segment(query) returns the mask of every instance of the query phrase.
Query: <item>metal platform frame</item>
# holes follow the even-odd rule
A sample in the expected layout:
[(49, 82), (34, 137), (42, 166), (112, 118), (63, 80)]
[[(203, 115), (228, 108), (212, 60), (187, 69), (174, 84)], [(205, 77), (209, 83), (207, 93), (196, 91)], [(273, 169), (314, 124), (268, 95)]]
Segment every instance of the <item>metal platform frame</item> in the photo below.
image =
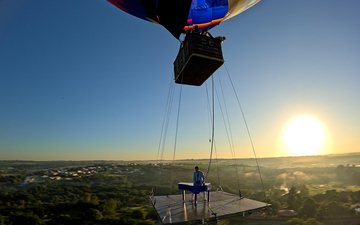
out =
[(240, 198), (239, 196), (229, 193), (221, 191), (211, 192), (211, 202), (207, 201), (206, 197), (199, 196), (197, 205), (195, 205), (191, 194), (186, 194), (188, 201), (183, 202), (183, 198), (182, 194), (174, 195), (154, 196), (150, 197), (153, 206), (162, 224), (180, 224), (185, 222), (194, 221), (215, 220), (229, 215), (240, 214), (244, 215), (248, 213), (270, 207), (271, 205), (266, 203), (246, 198)]

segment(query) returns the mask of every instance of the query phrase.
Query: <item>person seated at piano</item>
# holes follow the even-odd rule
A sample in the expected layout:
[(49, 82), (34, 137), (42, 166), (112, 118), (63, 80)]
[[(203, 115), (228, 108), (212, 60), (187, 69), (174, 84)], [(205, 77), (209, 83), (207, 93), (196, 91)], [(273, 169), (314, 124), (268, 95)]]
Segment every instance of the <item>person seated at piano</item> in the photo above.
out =
[(200, 171), (198, 166), (195, 166), (195, 170), (193, 174), (193, 182), (194, 186), (198, 186), (205, 185), (204, 180), (205, 179), (204, 175), (202, 171)]

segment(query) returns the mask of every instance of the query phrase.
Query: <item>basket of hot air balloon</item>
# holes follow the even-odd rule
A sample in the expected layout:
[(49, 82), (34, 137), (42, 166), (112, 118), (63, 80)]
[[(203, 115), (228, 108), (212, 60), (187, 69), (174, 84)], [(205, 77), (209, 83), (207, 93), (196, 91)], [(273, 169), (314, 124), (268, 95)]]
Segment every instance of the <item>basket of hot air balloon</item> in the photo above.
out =
[(185, 39), (180, 47), (179, 52), (174, 62), (174, 70), (175, 82), (181, 84), (185, 84), (199, 86), (203, 84), (224, 62), (221, 46), (222, 38), (215, 38), (208, 34), (204, 34), (199, 32), (191, 32), (186, 35)]

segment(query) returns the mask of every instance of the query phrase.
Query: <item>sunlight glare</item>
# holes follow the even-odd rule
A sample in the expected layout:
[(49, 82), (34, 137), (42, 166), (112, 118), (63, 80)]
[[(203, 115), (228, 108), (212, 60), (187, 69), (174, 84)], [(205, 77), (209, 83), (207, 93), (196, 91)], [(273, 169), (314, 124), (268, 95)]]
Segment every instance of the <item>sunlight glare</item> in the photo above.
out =
[(325, 141), (325, 133), (324, 128), (321, 122), (315, 117), (308, 115), (297, 115), (290, 120), (287, 124), (283, 132), (283, 137), (286, 150), (291, 155), (295, 156), (314, 155), (320, 154), (324, 147)]

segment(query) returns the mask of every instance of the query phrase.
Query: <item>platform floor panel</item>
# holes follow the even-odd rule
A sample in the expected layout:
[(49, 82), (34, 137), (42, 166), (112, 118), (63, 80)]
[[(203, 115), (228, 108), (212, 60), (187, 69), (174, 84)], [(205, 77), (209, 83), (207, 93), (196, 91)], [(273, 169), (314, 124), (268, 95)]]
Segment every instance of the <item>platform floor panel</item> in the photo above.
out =
[(239, 196), (225, 192), (218, 191), (210, 193), (210, 202), (207, 201), (203, 193), (198, 194), (198, 199), (196, 207), (192, 199), (192, 194), (186, 194), (185, 198), (186, 198), (184, 203), (181, 195), (153, 196), (152, 199), (153, 204), (163, 224), (173, 224), (197, 220), (208, 219), (217, 217), (217, 218), (228, 215), (252, 211), (264, 208), (271, 206), (266, 203), (246, 198), (239, 198)]

